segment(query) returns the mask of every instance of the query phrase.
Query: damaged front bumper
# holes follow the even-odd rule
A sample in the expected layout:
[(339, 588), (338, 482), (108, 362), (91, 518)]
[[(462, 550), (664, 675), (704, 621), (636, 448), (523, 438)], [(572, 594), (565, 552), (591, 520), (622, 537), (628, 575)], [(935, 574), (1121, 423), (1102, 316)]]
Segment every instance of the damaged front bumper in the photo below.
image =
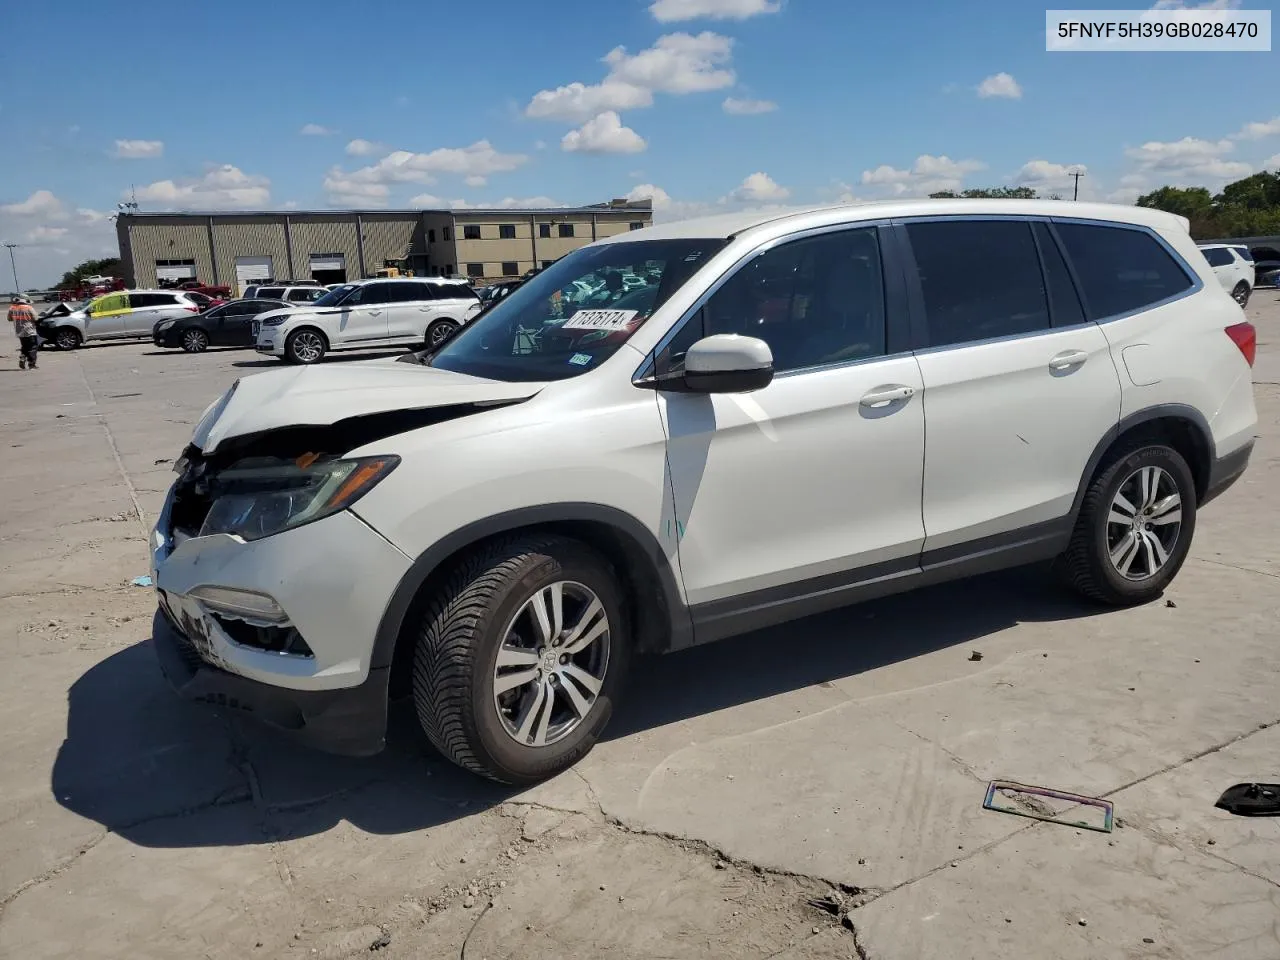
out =
[[(152, 535), (152, 571), (160, 605), (154, 621), (154, 642), (165, 676), (187, 698), (242, 710), (323, 750), (360, 755), (376, 752), (383, 745), (389, 664), (372, 662), (375, 636), (390, 598), (390, 592), (411, 565), (407, 557), (360, 519), (345, 512), (253, 542), (225, 534), (184, 538), (172, 529), (172, 491)], [(260, 601), (271, 616), (236, 611), (236, 599)]]

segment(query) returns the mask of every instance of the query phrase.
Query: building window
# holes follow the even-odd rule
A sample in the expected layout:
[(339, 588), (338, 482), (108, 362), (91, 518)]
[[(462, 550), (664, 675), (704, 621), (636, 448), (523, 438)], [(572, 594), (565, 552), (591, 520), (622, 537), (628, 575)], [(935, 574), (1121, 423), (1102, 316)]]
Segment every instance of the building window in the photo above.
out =
[(464, 225), (464, 239), (469, 240), (476, 240), (481, 239), (481, 229), (479, 225)]
[(629, 222), (629, 229), (632, 231), (642, 229), (646, 226), (644, 222)]
[(430, 274), (433, 276), (438, 276), (440, 272), (438, 266), (432, 265), (430, 268)]
[(453, 276), (455, 273), (455, 266), (452, 264), (447, 264), (443, 271), (443, 275), (448, 276)]
[(545, 269), (551, 266), (555, 261), (547, 260), (543, 260), (541, 263), (541, 269)]
[(574, 237), (574, 223), (562, 223), (558, 225), (558, 236), (562, 238), (570, 238)]
[(551, 238), (551, 224), (543, 223), (538, 225), (539, 233), (540, 238)]
[(442, 238), (444, 242), (450, 242), (450, 228), (446, 226), (442, 228)]
[(513, 277), (518, 276), (519, 272), (518, 264), (515, 262), (502, 262), (502, 277)]
[(516, 227), (512, 224), (503, 224), (499, 226), (499, 239), (516, 239)]
[(428, 229), (428, 243), (436, 243), (435, 231), (434, 229)]
[(466, 266), (466, 272), (469, 277), (476, 278), (480, 278), (485, 276), (485, 269), (483, 263), (468, 263)]
[(172, 267), (183, 266), (195, 266), (195, 259), (158, 259), (155, 264), (160, 267), (168, 266)]

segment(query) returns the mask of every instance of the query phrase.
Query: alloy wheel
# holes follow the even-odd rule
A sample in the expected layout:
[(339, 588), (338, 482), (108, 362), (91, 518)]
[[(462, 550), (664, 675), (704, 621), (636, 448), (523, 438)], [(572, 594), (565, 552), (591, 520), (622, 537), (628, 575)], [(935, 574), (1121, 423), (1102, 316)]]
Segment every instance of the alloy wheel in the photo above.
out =
[(1155, 575), (1165, 566), (1173, 552), (1180, 534), (1183, 514), (1181, 496), (1173, 476), (1158, 466), (1144, 466), (1130, 474), (1120, 485), (1112, 501), (1106, 527), (1107, 548), (1112, 565), (1121, 576), (1131, 581), (1144, 581)]
[(446, 321), (435, 323), (428, 332), (428, 346), (435, 347), (439, 345), (452, 334), (456, 328), (456, 324)]
[(507, 626), (495, 660), (493, 684), (494, 703), (506, 734), (524, 747), (545, 747), (564, 739), (584, 721), (597, 700), (609, 666), (610, 624), (603, 605), (598, 596), (581, 582), (558, 581), (544, 587), (523, 604)]
[(310, 331), (304, 330), (295, 334), (293, 341), (293, 352), (298, 359), (305, 363), (316, 362), (323, 354), (324, 347), (318, 335)]
[(208, 345), (208, 339), (202, 331), (195, 329), (186, 331), (183, 335), (183, 348), (188, 352), (200, 352), (206, 349)]
[(74, 349), (79, 346), (80, 339), (76, 332), (68, 330), (62, 330), (57, 333), (55, 337), (55, 341), (59, 349), (66, 350)]
[(1240, 306), (1245, 307), (1249, 299), (1250, 290), (1248, 286), (1243, 283), (1237, 285), (1233, 293), (1233, 297)]

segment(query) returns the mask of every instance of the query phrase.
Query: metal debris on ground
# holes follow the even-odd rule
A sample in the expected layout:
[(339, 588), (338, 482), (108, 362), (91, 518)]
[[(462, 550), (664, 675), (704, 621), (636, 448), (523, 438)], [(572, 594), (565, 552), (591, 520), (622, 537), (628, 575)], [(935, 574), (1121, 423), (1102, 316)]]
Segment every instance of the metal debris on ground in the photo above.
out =
[(1215, 807), (1239, 816), (1280, 816), (1280, 784), (1254, 783), (1241, 783), (1228, 788), (1216, 802)]
[(391, 938), (389, 934), (384, 933), (369, 945), (368, 950), (372, 953), (383, 949), (391, 944)]
[(972, 651), (968, 659), (971, 662), (977, 662), (983, 660), (983, 654), (978, 651)]
[[(1114, 804), (1110, 801), (1043, 787), (1026, 785), (1011, 781), (993, 780), (988, 786), (983, 805), (984, 809), (1105, 833), (1111, 833), (1114, 825)], [(1099, 810), (1103, 813), (1102, 825), (1081, 820), (1069, 813), (1056, 814), (1045, 804), (1036, 798), (1056, 799)]]

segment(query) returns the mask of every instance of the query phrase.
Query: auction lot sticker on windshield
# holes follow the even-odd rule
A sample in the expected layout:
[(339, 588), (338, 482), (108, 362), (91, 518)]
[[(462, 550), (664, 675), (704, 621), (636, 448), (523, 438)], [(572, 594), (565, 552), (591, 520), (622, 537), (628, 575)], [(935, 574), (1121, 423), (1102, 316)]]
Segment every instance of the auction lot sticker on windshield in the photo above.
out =
[(637, 316), (638, 311), (628, 310), (587, 309), (578, 311), (564, 323), (563, 329), (587, 329), (616, 331), (624, 329), (628, 323)]

